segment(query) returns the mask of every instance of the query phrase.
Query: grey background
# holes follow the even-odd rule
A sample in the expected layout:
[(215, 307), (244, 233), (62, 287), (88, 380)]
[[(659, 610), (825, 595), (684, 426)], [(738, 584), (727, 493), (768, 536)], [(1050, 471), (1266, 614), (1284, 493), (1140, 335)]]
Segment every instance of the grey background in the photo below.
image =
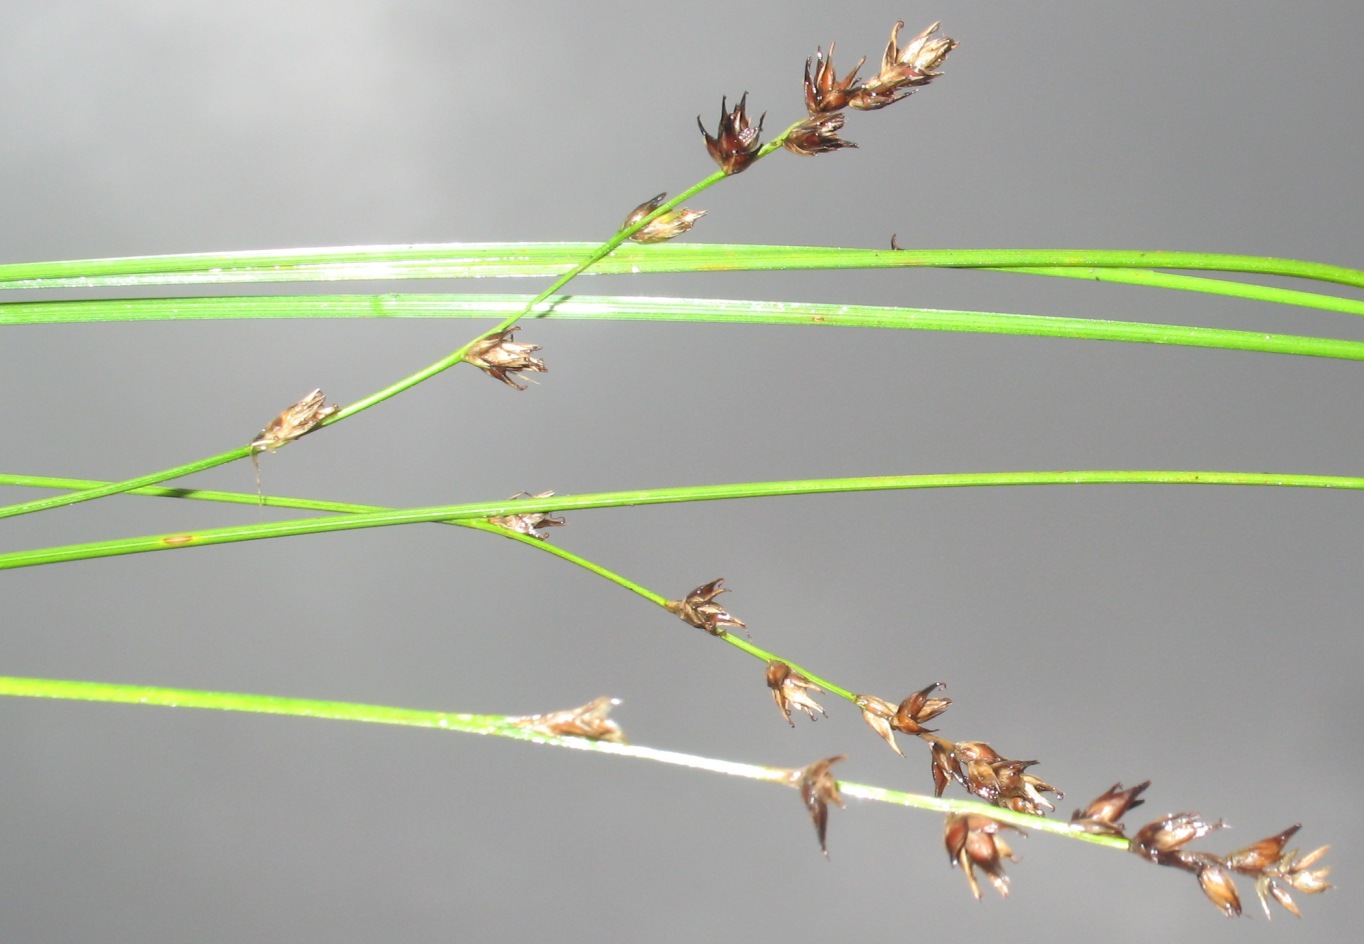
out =
[[(1248, 920), (1222, 920), (1187, 876), (1044, 835), (1020, 842), (1011, 900), (976, 904), (943, 855), (938, 815), (855, 802), (833, 815), (826, 863), (795, 794), (712, 775), (475, 737), (291, 719), (13, 700), (0, 704), (0, 935), (5, 941), (892, 940), (1349, 940), (1359, 928), (1361, 655), (1358, 494), (1260, 489), (1094, 487), (831, 496), (577, 514), (553, 539), (668, 594), (723, 575), (756, 641), (853, 688), (895, 698), (938, 678), (950, 684), (944, 735), (988, 740), (1068, 791), (1062, 815), (1117, 781), (1155, 780), (1142, 815), (1196, 808), (1235, 826), (1205, 847), (1226, 851), (1301, 820), (1305, 848), (1329, 841), (1341, 891), (1303, 902), (1306, 919), (1265, 922), (1244, 882)], [(896, 18), (912, 32), (938, 17), (961, 43), (940, 83), (887, 111), (850, 118), (856, 150), (805, 161), (781, 154), (694, 202), (711, 212), (689, 240), (909, 246), (1118, 247), (1259, 253), (1360, 265), (1362, 12), (1358, 2), (938, 3), (7, 4), (0, 15), (0, 257), (7, 261), (166, 252), (402, 242), (604, 238), (637, 202), (711, 172), (693, 120), (745, 91), (775, 130), (799, 116), (802, 60), (835, 39), (840, 67), (880, 51)], [(402, 507), (503, 497), (521, 489), (575, 491), (812, 476), (1054, 468), (1201, 468), (1359, 474), (1359, 368), (1351, 363), (1059, 340), (804, 329), (540, 323), (527, 330), (553, 371), (519, 395), (463, 367), (263, 462), (267, 490)], [(895, 758), (843, 702), (792, 732), (774, 712), (757, 663), (583, 572), (488, 535), (436, 527), (366, 531), (10, 572), (3, 577), (3, 672), (522, 714), (615, 694), (628, 735), (643, 744), (792, 767), (844, 751), (843, 778), (927, 791), (926, 758)], [(163, 324), (8, 329), (0, 340), (0, 466), (11, 471), (117, 479), (223, 451), (315, 385), (346, 403), (428, 363), (471, 336), (474, 323)], [(1363, 338), (1357, 318), (1146, 290), (982, 273), (902, 272), (584, 280), (578, 291), (855, 301), (1179, 322)], [(259, 519), (255, 510), (122, 498), (3, 523), (5, 550)], [(251, 468), (240, 462), (192, 483), (250, 491)], [(433, 290), (413, 282), (357, 290)]]

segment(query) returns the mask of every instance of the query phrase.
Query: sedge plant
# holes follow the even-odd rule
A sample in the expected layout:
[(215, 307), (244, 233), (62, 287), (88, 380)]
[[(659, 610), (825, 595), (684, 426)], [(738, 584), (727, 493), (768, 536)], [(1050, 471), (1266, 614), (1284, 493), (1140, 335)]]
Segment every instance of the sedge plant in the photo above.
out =
[[(986, 741), (950, 738), (944, 681), (909, 679), (887, 698), (760, 644), (761, 633), (729, 610), (723, 576), (681, 574), (671, 586), (654, 588), (576, 552), (553, 531), (568, 513), (643, 505), (888, 490), (1123, 483), (1362, 489), (1364, 477), (1204, 470), (1081, 470), (930, 474), (744, 482), (557, 495), (551, 491), (409, 509), (273, 495), (257, 469), (257, 493), (216, 491), (167, 484), (191, 474), (272, 453), (381, 405), (463, 362), (520, 394), (553, 360), (534, 340), (534, 324), (548, 320), (674, 321), (1009, 334), (1236, 350), (1343, 360), (1364, 360), (1364, 342), (1181, 325), (900, 307), (678, 298), (583, 296), (566, 291), (579, 275), (939, 267), (986, 269), (1039, 277), (1109, 281), (1363, 315), (1364, 302), (1330, 293), (1333, 285), (1364, 287), (1364, 271), (1296, 260), (1200, 253), (1085, 250), (927, 250), (902, 247), (892, 236), (878, 249), (673, 243), (706, 215), (686, 204), (779, 152), (828, 161), (855, 144), (842, 136), (850, 114), (886, 110), (936, 80), (957, 43), (930, 26), (904, 43), (897, 22), (873, 74), (863, 75), (865, 59), (840, 74), (831, 45), (805, 62), (803, 115), (764, 141), (765, 113), (755, 116), (747, 97), (723, 98), (717, 124), (698, 119), (704, 147), (719, 169), (670, 198), (663, 192), (627, 212), (619, 229), (602, 243), (471, 244), (225, 253), (0, 264), (0, 289), (75, 290), (409, 279), (545, 277), (548, 283), (536, 294), (310, 294), (87, 298), (0, 303), (0, 325), (216, 319), (341, 318), (495, 318), (497, 322), (423, 368), (350, 403), (333, 403), (310, 379), (300, 378), (301, 400), (283, 407), (249, 442), (225, 436), (221, 452), (114, 482), (3, 471), (0, 485), (49, 490), (49, 496), (0, 506), (0, 517), (26, 516), (117, 495), (243, 505), (239, 524), (0, 553), (0, 570), (376, 527), (437, 523), (475, 530), (550, 555), (654, 604), (660, 614), (756, 660), (753, 686), (765, 685), (783, 724), (829, 716), (827, 706), (841, 700), (897, 755), (910, 743), (928, 763), (930, 794), (841, 781), (834, 771), (845, 755), (817, 758), (798, 768), (740, 763), (630, 743), (610, 712), (617, 702), (605, 695), (573, 709), (550, 705), (533, 715), (471, 714), (246, 694), (44, 678), (0, 677), (0, 695), (196, 708), (412, 726), (508, 738), (677, 765), (796, 789), (827, 857), (830, 808), (853, 796), (944, 813), (943, 847), (979, 899), (982, 876), (1001, 896), (1009, 896), (1010, 833), (1041, 832), (1130, 853), (1145, 862), (1191, 874), (1210, 903), (1229, 917), (1243, 913), (1236, 877), (1250, 882), (1267, 915), (1277, 906), (1297, 916), (1300, 899), (1330, 889), (1324, 846), (1302, 854), (1291, 847), (1297, 823), (1232, 851), (1209, 851), (1202, 841), (1223, 823), (1184, 811), (1129, 824), (1123, 818), (1146, 801), (1151, 781), (1114, 785), (1067, 815), (1054, 816), (1062, 791), (1037, 773), (1038, 759), (1006, 756)], [(257, 505), (308, 513), (279, 521), (259, 521)], [(1311, 290), (1254, 280), (1270, 277), (1317, 284)]]

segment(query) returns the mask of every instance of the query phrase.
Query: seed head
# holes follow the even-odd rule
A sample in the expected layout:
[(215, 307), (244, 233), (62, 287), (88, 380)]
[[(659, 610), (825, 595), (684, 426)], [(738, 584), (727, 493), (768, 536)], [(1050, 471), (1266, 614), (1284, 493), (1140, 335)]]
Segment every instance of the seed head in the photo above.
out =
[(747, 627), (745, 623), (725, 610), (720, 604), (714, 602), (716, 597), (727, 590), (723, 585), (723, 578), (718, 578), (691, 591), (684, 599), (664, 603), (667, 609), (689, 624), (702, 629), (713, 635), (722, 636), (726, 634), (725, 626)]
[(905, 24), (900, 20), (892, 29), (889, 42), (885, 51), (880, 72), (852, 93), (848, 103), (851, 107), (862, 110), (876, 110), (894, 103), (911, 94), (914, 87), (928, 84), (942, 73), (933, 71), (959, 43), (948, 37), (933, 37), (940, 25), (935, 22), (903, 47), (898, 46), (898, 32)]
[(722, 110), (716, 136), (712, 137), (697, 117), (698, 126), (703, 134), (709, 154), (725, 173), (731, 175), (743, 171), (753, 160), (761, 145), (760, 136), (765, 115), (761, 116), (756, 127), (751, 125), (746, 112), (746, 92), (732, 111), (727, 109), (727, 99), (722, 98)]
[[(685, 208), (676, 208), (655, 218), (629, 237), (632, 241), (643, 243), (659, 242), (669, 240), (691, 229), (697, 220), (706, 215), (706, 211), (695, 211)], [(625, 219), (622, 228), (629, 228), (662, 205), (667, 197), (666, 191), (638, 206)]]
[(810, 116), (803, 120), (787, 136), (783, 141), (783, 147), (795, 154), (803, 156), (812, 156), (830, 152), (845, 148), (855, 148), (857, 144), (838, 137), (837, 132), (843, 127), (845, 120), (842, 114)]
[(792, 772), (792, 780), (799, 788), (817, 834), (823, 854), (828, 859), (826, 840), (828, 805), (831, 801), (841, 808), (845, 806), (838, 788), (838, 782), (831, 772), (832, 764), (845, 760), (847, 755), (839, 755), (815, 762), (800, 770)]
[(548, 371), (543, 361), (531, 356), (536, 351), (541, 350), (540, 346), (512, 341), (512, 336), (519, 328), (513, 327), (477, 341), (465, 354), (465, 361), (477, 367), (496, 379), (519, 390), (526, 390), (526, 385), (517, 382), (510, 374), (526, 371), (543, 373)]
[(812, 691), (822, 693), (823, 689), (811, 682), (784, 662), (775, 659), (768, 662), (766, 674), (766, 679), (776, 704), (783, 716), (791, 726), (796, 726), (791, 716), (791, 706), (804, 711), (811, 720), (816, 720), (816, 711), (826, 717), (828, 713), (806, 693)]
[(1023, 834), (1021, 830), (979, 814), (949, 814), (946, 819), (945, 843), (951, 862), (962, 867), (973, 895), (979, 901), (982, 896), (975, 874), (975, 868), (980, 867), (1000, 895), (1007, 898), (1009, 893), (1009, 879), (1004, 873), (1002, 862), (1004, 858), (1017, 861), (1006, 841), (998, 834), (1001, 829), (1007, 828)]
[(837, 73), (833, 63), (833, 55), (835, 44), (831, 43), (827, 55), (820, 49), (813, 59), (807, 58), (805, 70), (804, 88), (808, 114), (815, 116), (840, 111), (848, 105), (851, 93), (856, 89), (857, 73), (865, 62), (864, 56), (842, 80), (837, 79)]

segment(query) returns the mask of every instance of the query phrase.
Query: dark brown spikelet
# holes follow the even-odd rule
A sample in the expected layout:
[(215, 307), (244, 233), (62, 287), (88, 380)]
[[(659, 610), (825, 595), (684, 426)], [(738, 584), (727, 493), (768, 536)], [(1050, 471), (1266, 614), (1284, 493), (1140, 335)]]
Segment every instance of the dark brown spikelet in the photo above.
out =
[(936, 796), (941, 797), (948, 783), (954, 781), (965, 786), (966, 782), (965, 775), (957, 759), (953, 742), (939, 736), (925, 732), (919, 736), (930, 744), (931, 756), (931, 770)]
[(496, 379), (522, 392), (527, 388), (510, 375), (525, 371), (544, 373), (548, 370), (543, 361), (531, 356), (533, 352), (541, 350), (540, 346), (512, 341), (512, 336), (519, 328), (513, 327), (475, 342), (465, 354), (464, 360)]
[(570, 736), (624, 744), (625, 739), (620, 726), (608, 717), (612, 708), (620, 703), (618, 699), (602, 696), (580, 707), (541, 714), (508, 719), (512, 724), (525, 729), (552, 736)]
[(931, 733), (931, 729), (923, 728), (922, 723), (938, 716), (950, 706), (951, 699), (943, 697), (929, 697), (934, 691), (947, 687), (941, 682), (935, 682), (908, 697), (901, 702), (891, 721), (891, 725), (897, 730), (907, 734), (916, 735), (926, 732)]
[(978, 866), (984, 872), (998, 893), (1007, 898), (1009, 894), (1009, 880), (1003, 869), (1003, 859), (1016, 860), (1009, 845), (999, 834), (1000, 829), (1012, 829), (1024, 836), (1021, 830), (979, 814), (948, 814), (945, 827), (945, 843), (951, 862), (963, 869), (973, 896), (978, 900), (983, 897), (974, 872)]
[(791, 726), (796, 726), (791, 716), (791, 707), (805, 712), (811, 720), (816, 720), (816, 712), (827, 717), (825, 710), (809, 696), (808, 692), (822, 692), (823, 689), (811, 682), (784, 662), (773, 659), (767, 663), (766, 679), (776, 704), (783, 716)]
[(841, 113), (807, 117), (783, 139), (783, 147), (795, 154), (803, 156), (812, 156), (830, 152), (845, 148), (856, 148), (856, 144), (837, 136), (846, 121)]
[(839, 755), (815, 762), (798, 771), (793, 771), (792, 780), (799, 788), (803, 800), (810, 815), (824, 856), (828, 858), (826, 839), (828, 808), (829, 803), (836, 803), (841, 809), (845, 806), (838, 788), (838, 783), (830, 769), (833, 764), (845, 760), (847, 755)]
[(999, 788), (999, 796), (995, 804), (1015, 811), (1032, 815), (1041, 815), (1055, 810), (1055, 806), (1043, 797), (1042, 793), (1051, 793), (1060, 798), (1064, 797), (1063, 793), (1050, 784), (1025, 771), (1038, 761), (1022, 761), (1005, 759), (995, 764), (993, 768)]
[[(549, 535), (542, 529), (567, 525), (566, 519), (541, 512), (498, 516), (491, 516), (487, 520), (491, 523), (515, 532), (541, 540), (546, 540)], [(529, 498), (546, 498), (555, 495), (553, 489), (532, 494), (524, 491), (511, 497), (512, 499)]]
[(1224, 826), (1223, 821), (1207, 822), (1196, 812), (1173, 814), (1142, 826), (1131, 840), (1131, 851), (1157, 864), (1188, 868), (1187, 864), (1180, 854), (1185, 845)]
[(1201, 889), (1209, 900), (1227, 917), (1241, 916), (1242, 910), (1238, 892), (1234, 883), (1223, 862), (1215, 856), (1205, 855), (1196, 857), (1197, 866), (1195, 873)]
[(753, 160), (761, 146), (760, 136), (765, 115), (761, 116), (756, 126), (751, 125), (746, 112), (746, 92), (732, 111), (727, 108), (727, 99), (722, 98), (722, 111), (716, 135), (711, 137), (698, 116), (697, 123), (704, 137), (708, 153), (727, 175), (741, 173)]
[(993, 766), (1003, 759), (991, 746), (983, 742), (964, 741), (956, 743), (954, 752), (958, 761), (962, 766), (965, 776), (964, 784), (969, 792), (988, 802), (994, 803), (999, 796), (1000, 788)]
[(807, 110), (811, 117), (840, 111), (848, 105), (851, 94), (857, 87), (857, 74), (865, 61), (864, 56), (843, 79), (839, 80), (833, 62), (835, 44), (831, 42), (828, 54), (818, 49), (815, 57), (806, 59), (804, 88)]
[(667, 601), (664, 606), (684, 621), (713, 635), (720, 636), (725, 635), (727, 626), (746, 628), (745, 623), (725, 610), (723, 606), (714, 602), (716, 596), (728, 590), (723, 586), (724, 578), (718, 578), (694, 589), (683, 600)]
[[(651, 243), (669, 240), (691, 229), (695, 222), (705, 215), (707, 211), (695, 211), (685, 208), (675, 208), (652, 220), (628, 238), (638, 243)], [(668, 196), (665, 191), (635, 208), (627, 217), (622, 225), (622, 229), (629, 228), (662, 205)]]
[(1151, 781), (1147, 780), (1126, 790), (1119, 781), (1093, 801), (1086, 810), (1074, 810), (1071, 822), (1084, 828), (1088, 832), (1121, 836), (1125, 835), (1120, 820), (1126, 812), (1145, 803), (1139, 797), (1150, 785)]

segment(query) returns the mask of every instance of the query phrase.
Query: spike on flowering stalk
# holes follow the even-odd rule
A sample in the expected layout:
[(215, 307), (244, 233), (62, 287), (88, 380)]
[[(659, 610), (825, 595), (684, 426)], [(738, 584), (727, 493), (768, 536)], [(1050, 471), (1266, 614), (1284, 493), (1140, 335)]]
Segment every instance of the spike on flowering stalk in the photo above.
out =
[(619, 743), (625, 743), (624, 734), (619, 725), (608, 717), (612, 708), (620, 703), (620, 699), (602, 696), (580, 707), (547, 713), (507, 719), (515, 726), (547, 735), (562, 737), (570, 736)]
[(1147, 780), (1130, 788), (1124, 788), (1119, 781), (1098, 797), (1084, 810), (1075, 810), (1071, 818), (1072, 824), (1082, 826), (1087, 832), (1119, 836), (1125, 836), (1120, 820), (1126, 812), (1144, 803), (1140, 796), (1150, 785), (1151, 781)]
[[(566, 525), (566, 520), (548, 513), (541, 512), (496, 516), (490, 516), (487, 520), (493, 524), (521, 534), (541, 540), (547, 540), (548, 535), (541, 529)], [(550, 497), (556, 494), (552, 489), (533, 494), (524, 491), (512, 496), (512, 500), (523, 498), (537, 499)]]
[(734, 109), (729, 111), (726, 98), (722, 98), (722, 110), (716, 136), (712, 137), (697, 116), (697, 123), (704, 137), (708, 153), (727, 175), (739, 174), (752, 162), (761, 146), (760, 137), (765, 114), (760, 117), (756, 127), (752, 126), (746, 112), (746, 92)]
[[(641, 243), (651, 243), (669, 240), (691, 229), (697, 220), (706, 215), (706, 211), (696, 211), (685, 208), (675, 208), (652, 220), (629, 238), (633, 241)], [(641, 204), (629, 214), (622, 225), (622, 229), (629, 228), (662, 205), (668, 194), (664, 192)]]
[(1064, 794), (1053, 786), (1037, 777), (1025, 772), (1027, 767), (1035, 765), (1038, 761), (1003, 760), (992, 767), (1000, 790), (996, 804), (1014, 811), (1034, 815), (1044, 815), (1044, 811), (1054, 811), (1056, 807), (1043, 797), (1042, 793), (1049, 792), (1060, 798), (1064, 798)]
[(315, 389), (274, 418), (249, 444), (253, 455), (263, 451), (273, 452), (282, 446), (308, 433), (322, 422), (340, 410), (340, 405), (327, 405), (325, 393), (320, 389)]
[(1185, 861), (1177, 854), (1190, 842), (1225, 826), (1221, 820), (1210, 822), (1203, 820), (1197, 812), (1175, 813), (1144, 825), (1131, 840), (1130, 851), (1158, 864), (1186, 867)]
[(251, 460), (255, 471), (258, 494), (263, 507), (263, 501), (258, 456), (261, 451), (273, 452), (284, 445), (305, 435), (342, 408), (338, 405), (326, 405), (326, 394), (320, 389), (314, 389), (274, 418), (249, 444)]
[(1317, 894), (1332, 887), (1325, 879), (1331, 870), (1330, 866), (1315, 870), (1310, 869), (1328, 850), (1329, 846), (1320, 847), (1299, 860), (1297, 850), (1284, 853), (1284, 847), (1300, 828), (1300, 824), (1295, 824), (1281, 832), (1228, 855), (1225, 859), (1226, 867), (1238, 873), (1255, 877), (1257, 894), (1267, 917), (1273, 919), (1268, 899), (1272, 898), (1292, 914), (1300, 918), (1300, 912), (1287, 889), (1292, 888), (1307, 894)]
[(724, 578), (718, 578), (693, 590), (682, 600), (666, 601), (664, 606), (684, 621), (715, 636), (722, 636), (726, 634), (725, 626), (747, 627), (744, 622), (726, 611), (720, 604), (714, 602), (716, 596), (728, 590), (723, 586)]
[(470, 347), (463, 359), (498, 380), (520, 391), (528, 388), (509, 375), (523, 371), (543, 373), (548, 371), (543, 361), (532, 356), (533, 352), (541, 350), (540, 346), (512, 341), (512, 336), (519, 328), (513, 327), (482, 339)]
[(1205, 855), (1197, 858), (1196, 876), (1200, 886), (1206, 897), (1228, 917), (1237, 917), (1243, 913), (1237, 889), (1223, 862), (1215, 856)]
[(804, 711), (811, 720), (816, 720), (816, 711), (827, 718), (827, 712), (806, 693), (810, 691), (823, 692), (822, 688), (811, 682), (784, 662), (774, 659), (768, 662), (766, 673), (767, 686), (771, 689), (775, 703), (790, 726), (796, 727), (791, 715), (791, 706)]
[(806, 59), (804, 88), (807, 110), (811, 117), (840, 111), (847, 106), (852, 93), (857, 87), (857, 74), (867, 58), (860, 59), (856, 66), (840, 81), (833, 63), (835, 43), (831, 43), (827, 55), (819, 48), (815, 57)]
[(1016, 860), (1009, 845), (999, 834), (1000, 829), (1008, 828), (1025, 835), (1021, 830), (979, 814), (949, 814), (946, 819), (945, 843), (951, 862), (963, 869), (972, 894), (979, 901), (982, 896), (975, 874), (976, 866), (985, 872), (989, 880), (1001, 897), (1009, 896), (1009, 879), (1004, 873), (1002, 859)]
[(1257, 880), (1257, 891), (1267, 915), (1269, 911), (1266, 895), (1271, 896), (1286, 909), (1296, 916), (1302, 916), (1284, 885), (1304, 894), (1312, 895), (1321, 893), (1333, 887), (1326, 879), (1332, 869), (1329, 865), (1318, 869), (1310, 868), (1329, 850), (1330, 846), (1322, 846), (1300, 859), (1296, 850), (1290, 851), (1275, 865), (1264, 870)]
[(959, 44), (949, 37), (933, 37), (941, 25), (935, 22), (903, 47), (898, 45), (898, 34), (905, 22), (899, 21), (892, 29), (879, 73), (862, 84), (850, 97), (848, 103), (851, 107), (862, 110), (875, 110), (893, 104), (912, 93), (914, 87), (926, 85), (943, 73), (934, 71)]
[(840, 808), (845, 808), (836, 780), (831, 771), (831, 766), (846, 759), (846, 755), (839, 755), (815, 762), (791, 774), (792, 783), (800, 789), (802, 798), (810, 815), (824, 856), (828, 858), (826, 839), (828, 808), (830, 802), (837, 804)]
[(858, 695), (854, 702), (862, 711), (864, 721), (900, 756), (904, 756), (895, 739), (891, 721), (896, 712), (896, 707), (876, 696), (868, 695)]
[(941, 797), (948, 783), (954, 781), (965, 786), (967, 781), (955, 753), (955, 745), (950, 741), (931, 733), (922, 733), (920, 737), (929, 743), (931, 752), (931, 769), (935, 790), (934, 796)]
[(812, 156), (830, 152), (845, 148), (857, 148), (856, 144), (837, 136), (846, 121), (841, 113), (807, 117), (791, 130), (781, 144), (793, 153), (803, 156)]
[(986, 742), (957, 742), (954, 752), (957, 760), (964, 765), (965, 785), (969, 792), (988, 802), (993, 802), (1000, 796), (1000, 786), (993, 766), (1003, 759)]
[(922, 727), (922, 723), (936, 717), (944, 712), (951, 703), (951, 699), (944, 697), (929, 697), (933, 692), (947, 686), (942, 682), (935, 682), (908, 697), (902, 701), (891, 720), (892, 727), (903, 733), (914, 735), (926, 732), (931, 733), (930, 729)]

